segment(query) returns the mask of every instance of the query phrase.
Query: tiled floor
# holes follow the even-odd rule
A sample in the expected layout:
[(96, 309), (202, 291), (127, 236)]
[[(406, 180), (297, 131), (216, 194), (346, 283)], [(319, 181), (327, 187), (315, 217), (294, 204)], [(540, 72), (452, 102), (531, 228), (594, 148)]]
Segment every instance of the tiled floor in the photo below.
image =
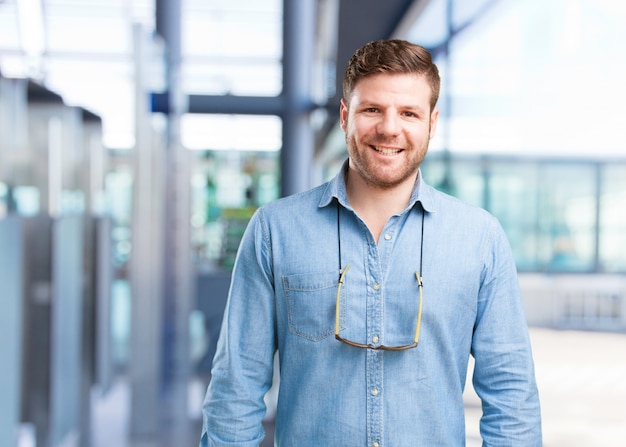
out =
[[(544, 447), (624, 447), (626, 436), (626, 334), (621, 334), (567, 331), (532, 328), (531, 331), (538, 383), (542, 404)], [(197, 446), (200, 431), (199, 408), (203, 393), (202, 386), (196, 383), (190, 386), (190, 413), (193, 417), (188, 426), (174, 438), (169, 432), (150, 440), (128, 440), (128, 388), (124, 381), (120, 380), (106, 398), (98, 401), (93, 412), (92, 437), (94, 447), (176, 447)], [(480, 404), (468, 381), (466, 394), (467, 434), (467, 447), (477, 447), (481, 445), (478, 428), (480, 413)], [(270, 447), (273, 443), (271, 435), (272, 425), (267, 423), (268, 436), (262, 447)]]

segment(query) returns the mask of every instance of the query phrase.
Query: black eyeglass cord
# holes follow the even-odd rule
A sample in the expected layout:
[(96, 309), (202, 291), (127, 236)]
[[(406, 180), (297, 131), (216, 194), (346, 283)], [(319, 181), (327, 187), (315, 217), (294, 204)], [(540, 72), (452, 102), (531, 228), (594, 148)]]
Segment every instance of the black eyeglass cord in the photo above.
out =
[[(420, 204), (422, 213), (421, 224), (420, 256), (419, 267), (419, 271), (420, 283), (423, 287), (422, 269), (423, 265), (423, 251), (424, 229), (425, 212), (424, 208)], [(342, 268), (341, 246), (340, 227), (340, 211), (341, 207), (338, 199), (336, 200), (337, 218), (337, 229), (338, 251), (339, 271), (339, 275), (341, 278)]]
[(341, 247), (340, 226), (340, 206), (338, 198), (336, 202), (337, 220), (337, 231), (338, 249), (339, 271), (339, 277), (341, 277), (342, 269)]

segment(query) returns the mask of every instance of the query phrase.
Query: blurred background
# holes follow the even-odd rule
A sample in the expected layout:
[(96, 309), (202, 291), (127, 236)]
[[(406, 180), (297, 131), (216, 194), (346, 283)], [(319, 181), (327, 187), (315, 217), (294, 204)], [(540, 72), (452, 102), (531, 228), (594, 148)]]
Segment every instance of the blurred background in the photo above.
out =
[[(510, 239), (518, 269), (535, 355), (543, 409), (545, 447), (622, 446), (626, 435), (626, 101), (626, 5), (616, 0), (97, 0), (0, 0), (0, 379), (0, 445), (25, 447), (90, 446), (197, 446), (204, 396), (237, 245), (252, 211), (268, 201), (309, 188), (333, 176), (347, 155), (338, 119), (343, 71), (350, 54), (367, 41), (390, 37), (409, 39), (430, 49), (442, 74), (439, 130), (421, 170), (429, 184), (496, 214)], [(469, 382), (466, 391), (468, 446), (481, 445), (478, 432), (479, 404)], [(267, 445), (271, 445), (275, 389), (268, 396)]]

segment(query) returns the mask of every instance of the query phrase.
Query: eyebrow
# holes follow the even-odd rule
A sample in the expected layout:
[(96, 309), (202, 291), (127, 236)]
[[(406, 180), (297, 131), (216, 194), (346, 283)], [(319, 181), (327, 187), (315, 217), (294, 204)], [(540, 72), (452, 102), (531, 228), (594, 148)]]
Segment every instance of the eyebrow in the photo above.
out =
[[(411, 104), (401, 105), (397, 108), (402, 111), (411, 111), (416, 113), (419, 115), (426, 115), (430, 113), (429, 110), (423, 108), (417, 105)], [(381, 104), (375, 101), (364, 101), (357, 106), (360, 108), (381, 108), (386, 107)]]

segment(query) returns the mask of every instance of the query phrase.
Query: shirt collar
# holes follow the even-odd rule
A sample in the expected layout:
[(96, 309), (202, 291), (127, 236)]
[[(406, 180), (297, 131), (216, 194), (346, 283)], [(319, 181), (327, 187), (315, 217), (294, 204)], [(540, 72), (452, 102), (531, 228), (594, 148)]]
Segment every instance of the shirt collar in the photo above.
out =
[[(319, 207), (325, 207), (332, 203), (333, 198), (337, 199), (342, 206), (351, 209), (347, 199), (345, 178), (345, 174), (348, 167), (348, 161), (346, 159), (337, 175), (329, 181), (319, 203)], [(420, 168), (418, 172), (418, 178), (413, 189), (407, 209), (413, 208), (418, 201), (426, 212), (436, 212), (433, 188), (425, 182)]]

